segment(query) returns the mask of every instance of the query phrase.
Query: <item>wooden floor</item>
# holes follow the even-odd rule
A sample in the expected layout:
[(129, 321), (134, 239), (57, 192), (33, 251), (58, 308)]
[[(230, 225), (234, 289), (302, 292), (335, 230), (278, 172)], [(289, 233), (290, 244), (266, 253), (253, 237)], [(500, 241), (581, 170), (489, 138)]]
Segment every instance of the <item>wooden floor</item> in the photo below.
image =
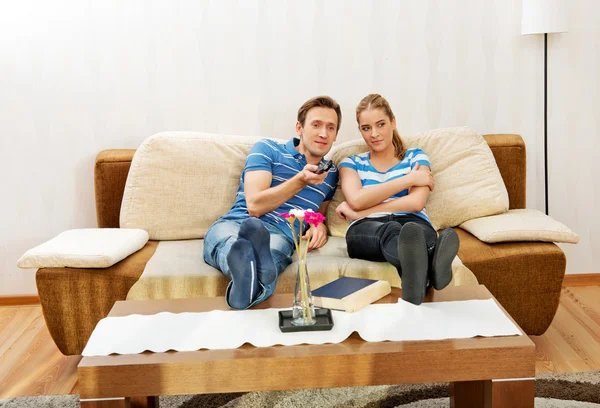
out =
[(530, 336), (536, 345), (536, 353), (537, 357), (536, 372), (577, 372), (595, 370), (600, 370), (600, 286), (574, 286), (563, 288), (557, 313), (551, 325), (543, 336)]
[[(78, 393), (76, 370), (80, 357), (68, 357), (62, 356), (51, 339), (42, 316), (40, 306), (13, 306), (0, 308), (0, 399), (16, 396), (28, 396)], [(531, 337), (537, 347), (536, 372), (566, 372), (600, 370), (600, 286), (575, 286), (563, 288), (559, 309), (553, 323), (544, 335)]]

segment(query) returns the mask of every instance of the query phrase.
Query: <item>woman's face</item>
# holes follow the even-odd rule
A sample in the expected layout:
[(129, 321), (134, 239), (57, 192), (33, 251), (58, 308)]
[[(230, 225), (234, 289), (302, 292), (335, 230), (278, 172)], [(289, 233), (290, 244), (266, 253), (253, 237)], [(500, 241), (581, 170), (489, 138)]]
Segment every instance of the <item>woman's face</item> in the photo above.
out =
[(372, 151), (381, 152), (389, 149), (393, 149), (392, 138), (393, 140), (393, 130), (396, 129), (396, 124), (395, 119), (391, 120), (387, 115), (383, 109), (377, 108), (365, 110), (359, 114), (359, 129), (363, 138)]

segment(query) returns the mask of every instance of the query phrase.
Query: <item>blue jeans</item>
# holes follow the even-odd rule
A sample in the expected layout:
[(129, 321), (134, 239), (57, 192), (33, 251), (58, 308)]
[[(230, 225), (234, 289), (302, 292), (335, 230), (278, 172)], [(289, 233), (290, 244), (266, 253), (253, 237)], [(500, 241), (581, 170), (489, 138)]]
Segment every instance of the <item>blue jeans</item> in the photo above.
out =
[[(241, 223), (249, 217), (244, 216), (226, 219), (220, 218), (211, 226), (205, 235), (203, 257), (206, 263), (218, 269), (231, 280), (231, 273), (227, 261), (227, 256), (233, 243), (238, 239), (238, 235)], [(270, 250), (275, 266), (278, 275), (281, 274), (292, 261), (292, 257), (294, 250), (294, 243), (280, 230), (276, 227), (260, 220), (270, 233)], [(277, 279), (270, 284), (264, 285), (259, 281), (260, 289), (257, 296), (248, 307), (250, 307), (263, 301), (272, 295), (276, 287)], [(229, 306), (228, 296), (232, 283), (230, 280), (226, 293), (226, 299)]]

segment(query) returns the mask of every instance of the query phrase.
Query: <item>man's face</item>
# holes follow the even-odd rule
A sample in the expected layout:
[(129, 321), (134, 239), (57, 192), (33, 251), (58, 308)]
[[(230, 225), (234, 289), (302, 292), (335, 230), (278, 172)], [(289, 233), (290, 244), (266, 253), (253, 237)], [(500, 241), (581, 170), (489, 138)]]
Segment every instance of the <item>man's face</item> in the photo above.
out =
[(337, 130), (338, 118), (334, 109), (322, 107), (314, 107), (308, 111), (303, 128), (298, 121), (296, 127), (297, 134), (300, 136), (301, 141), (298, 147), (298, 151), (306, 155), (307, 161), (318, 161), (329, 152), (337, 137)]

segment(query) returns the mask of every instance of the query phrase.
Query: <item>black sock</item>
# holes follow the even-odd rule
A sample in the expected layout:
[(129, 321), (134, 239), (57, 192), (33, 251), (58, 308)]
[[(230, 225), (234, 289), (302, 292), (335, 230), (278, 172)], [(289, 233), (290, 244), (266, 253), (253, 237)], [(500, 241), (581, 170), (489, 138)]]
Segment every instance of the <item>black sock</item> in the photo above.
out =
[(418, 224), (411, 222), (407, 222), (401, 229), (398, 242), (398, 250), (402, 273), (402, 299), (413, 304), (418, 305), (422, 303), (425, 295), (427, 280), (427, 274), (429, 261), (425, 237), (423, 230)]
[(241, 224), (238, 237), (248, 240), (253, 246), (257, 263), (258, 279), (264, 285), (269, 285), (276, 279), (277, 273), (270, 249), (270, 233), (260, 220), (256, 218), (249, 218)]
[(447, 286), (452, 280), (452, 263), (457, 254), (459, 246), (459, 239), (457, 233), (451, 228), (446, 228), (439, 234), (433, 256), (430, 279), (434, 288), (437, 290), (441, 290)]
[(233, 308), (238, 309), (246, 309), (258, 295), (259, 289), (259, 285), (257, 277), (257, 271), (256, 262), (253, 249), (251, 243), (245, 239), (238, 239), (232, 246), (230, 251), (227, 256), (227, 260), (232, 278), (232, 284), (228, 296), (229, 305)]

